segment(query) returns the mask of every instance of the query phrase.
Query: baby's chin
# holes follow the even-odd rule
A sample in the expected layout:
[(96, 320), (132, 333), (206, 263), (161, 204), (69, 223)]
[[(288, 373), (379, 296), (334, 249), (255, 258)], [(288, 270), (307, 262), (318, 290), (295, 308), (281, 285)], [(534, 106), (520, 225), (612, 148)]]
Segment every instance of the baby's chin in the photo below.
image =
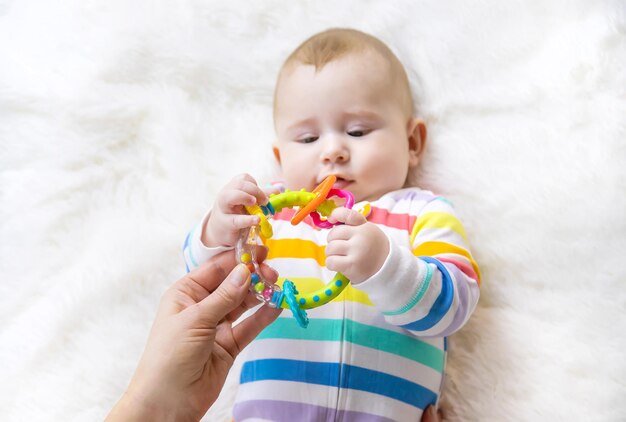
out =
[(380, 198), (384, 193), (379, 194), (379, 193), (371, 191), (367, 192), (360, 192), (358, 188), (353, 185), (352, 186), (348, 185), (345, 189), (353, 194), (355, 203), (366, 201), (371, 202), (376, 200)]
[(371, 195), (355, 195), (355, 203), (366, 201), (368, 202), (372, 202), (378, 200), (383, 195), (381, 194), (373, 194)]
[(357, 185), (352, 187), (354, 188), (352, 192), (355, 198), (355, 202), (360, 202), (365, 201), (372, 202), (380, 199), (384, 195), (390, 192), (398, 190), (403, 188), (403, 186), (379, 186), (379, 189), (375, 190), (370, 189), (362, 191), (358, 188), (362, 187)]
[(354, 197), (355, 202), (370, 201), (368, 202), (374, 201), (378, 199), (388, 191), (381, 191), (380, 186), (378, 189), (374, 189), (370, 186), (366, 185), (366, 186), (353, 180), (348, 182), (342, 181), (333, 187), (340, 189), (344, 189), (352, 193)]
[(383, 189), (374, 189), (370, 186), (364, 186), (355, 181), (353, 181), (345, 186), (345, 190), (351, 192), (354, 196), (355, 203), (366, 201), (371, 202), (379, 199), (386, 193), (394, 189), (385, 190)]
[(355, 200), (356, 203), (364, 201), (372, 202), (378, 199), (387, 192), (377, 192), (373, 191), (367, 192), (360, 192), (356, 189), (353, 193)]

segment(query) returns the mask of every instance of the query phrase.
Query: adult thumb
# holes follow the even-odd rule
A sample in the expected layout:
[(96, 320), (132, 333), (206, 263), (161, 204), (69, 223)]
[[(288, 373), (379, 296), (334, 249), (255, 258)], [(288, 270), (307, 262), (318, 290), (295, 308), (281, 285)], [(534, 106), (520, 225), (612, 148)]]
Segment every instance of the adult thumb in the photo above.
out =
[(234, 268), (216, 290), (203, 299), (198, 305), (200, 308), (201, 322), (208, 328), (213, 328), (229, 313), (239, 306), (247, 296), (250, 277), (250, 273), (244, 264), (239, 264)]

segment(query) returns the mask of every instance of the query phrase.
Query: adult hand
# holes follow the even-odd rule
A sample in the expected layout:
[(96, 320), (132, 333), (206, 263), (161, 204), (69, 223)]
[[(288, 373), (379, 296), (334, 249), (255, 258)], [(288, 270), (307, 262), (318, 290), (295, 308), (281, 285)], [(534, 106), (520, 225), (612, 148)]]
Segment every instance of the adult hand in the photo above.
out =
[[(280, 315), (280, 310), (263, 306), (254, 314), (233, 327), (232, 323), (246, 311), (260, 302), (249, 292), (250, 274), (245, 265), (236, 265), (235, 254), (231, 251), (217, 256), (185, 276), (168, 289), (163, 296), (142, 357), (128, 389), (109, 415), (107, 420), (158, 420), (195, 421), (200, 420), (219, 395), (235, 357), (267, 326)], [(273, 269), (263, 264), (261, 270), (268, 281), (275, 282), (278, 276)], [(262, 261), (268, 251), (260, 246), (256, 256)]]

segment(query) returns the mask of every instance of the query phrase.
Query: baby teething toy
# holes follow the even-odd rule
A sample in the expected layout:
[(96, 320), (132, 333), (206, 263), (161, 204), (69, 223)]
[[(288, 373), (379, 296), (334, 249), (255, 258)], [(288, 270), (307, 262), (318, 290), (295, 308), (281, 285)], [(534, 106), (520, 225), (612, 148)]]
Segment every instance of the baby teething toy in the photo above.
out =
[(255, 255), (255, 247), (258, 243), (259, 235), (268, 238), (272, 237), (273, 231), (268, 219), (284, 208), (300, 207), (298, 211), (291, 220), (292, 225), (297, 225), (305, 218), (310, 215), (315, 225), (320, 228), (330, 228), (339, 223), (331, 223), (325, 219), (337, 206), (332, 197), (345, 199), (344, 207), (351, 208), (354, 204), (354, 197), (349, 191), (338, 189), (332, 187), (337, 177), (330, 175), (311, 192), (303, 191), (286, 191), (282, 193), (270, 195), (268, 204), (264, 206), (253, 205), (244, 207), (249, 214), (259, 216), (260, 224), (243, 231), (236, 248), (239, 261), (247, 265), (251, 273), (251, 290), (255, 293), (257, 298), (269, 306), (290, 309), (299, 325), (304, 328), (309, 324), (305, 309), (313, 308), (326, 304), (338, 296), (350, 282), (346, 277), (339, 273), (324, 287), (306, 295), (299, 293), (292, 281), (285, 279), (282, 289), (278, 286), (265, 280), (261, 274), (259, 264)]

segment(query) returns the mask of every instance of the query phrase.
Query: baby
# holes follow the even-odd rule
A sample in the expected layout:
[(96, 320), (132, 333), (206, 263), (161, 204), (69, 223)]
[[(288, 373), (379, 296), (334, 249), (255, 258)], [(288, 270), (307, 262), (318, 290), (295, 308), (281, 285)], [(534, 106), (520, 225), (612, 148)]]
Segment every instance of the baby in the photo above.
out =
[[(480, 272), (470, 253), (465, 232), (448, 201), (426, 190), (404, 187), (410, 170), (420, 163), (426, 140), (425, 123), (414, 116), (413, 102), (405, 70), (391, 50), (377, 38), (351, 29), (331, 29), (309, 38), (289, 56), (278, 75), (274, 103), (274, 119), (277, 139), (273, 149), (286, 188), (312, 190), (329, 175), (337, 176), (336, 188), (352, 191), (359, 209), (367, 201), (372, 205), (368, 217), (343, 207), (335, 208), (328, 220), (344, 223), (329, 230), (317, 230), (309, 218), (295, 227), (288, 222), (295, 212), (287, 208), (273, 217), (274, 236), (266, 241), (269, 251), (267, 263), (277, 269), (280, 275), (293, 281), (301, 293), (316, 290), (330, 281), (335, 272), (341, 272), (352, 282), (336, 300), (308, 311), (310, 326), (302, 330), (287, 311), (247, 348), (233, 415), (235, 420), (313, 421), (350, 420), (385, 421), (418, 421), (426, 407), (439, 401), (446, 354), (446, 337), (463, 327), (474, 310), (479, 297)], [(267, 196), (252, 177), (245, 175), (234, 178), (219, 192), (213, 209), (188, 236), (184, 248), (186, 263), (190, 268), (218, 253), (234, 247), (242, 229), (258, 224), (258, 217), (245, 214), (243, 205), (267, 204)]]

